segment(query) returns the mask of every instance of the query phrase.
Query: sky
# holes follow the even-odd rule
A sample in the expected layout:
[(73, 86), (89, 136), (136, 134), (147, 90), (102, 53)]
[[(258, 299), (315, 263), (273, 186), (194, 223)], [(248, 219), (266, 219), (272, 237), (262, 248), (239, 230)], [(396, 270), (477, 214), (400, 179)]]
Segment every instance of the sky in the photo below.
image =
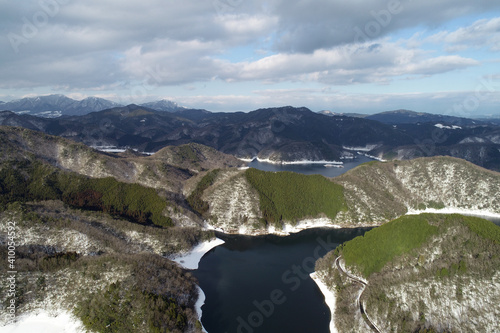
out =
[(38, 95), (61, 94), (77, 99), (95, 96), (125, 104), (167, 99), (188, 107), (227, 112), (288, 105), (307, 107), (314, 111), (327, 110), (340, 113), (374, 113), (398, 109), (463, 116), (500, 115), (500, 1), (492, 0), (267, 0), (133, 0), (0, 0), (0, 100), (5, 101)]

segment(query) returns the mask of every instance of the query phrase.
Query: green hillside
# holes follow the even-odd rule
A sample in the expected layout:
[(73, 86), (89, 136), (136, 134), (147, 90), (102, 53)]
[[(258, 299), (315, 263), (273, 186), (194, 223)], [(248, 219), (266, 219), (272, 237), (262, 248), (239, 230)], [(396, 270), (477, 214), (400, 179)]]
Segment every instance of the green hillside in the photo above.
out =
[(458, 223), (467, 227), (469, 232), (475, 233), (482, 238), (490, 240), (500, 245), (500, 228), (491, 222), (480, 218), (460, 215), (421, 214), (404, 216), (387, 223), (368, 232), (363, 236), (357, 237), (341, 246), (337, 251), (345, 259), (346, 265), (355, 267), (368, 279), (372, 274), (380, 271), (384, 266), (395, 258), (409, 253), (421, 247), (433, 236), (445, 234), (451, 226)]
[(319, 175), (312, 175), (308, 176), (291, 172), (266, 172), (254, 169), (248, 169), (245, 173), (247, 179), (252, 186), (258, 191), (260, 199), (260, 207), (264, 218), (267, 223), (279, 223), (282, 221), (296, 221), (302, 218), (311, 217), (317, 217), (321, 215), (334, 219), (339, 211), (348, 209), (344, 199), (342, 186), (335, 184), (324, 177)]
[(437, 234), (438, 230), (437, 226), (430, 225), (425, 215), (419, 215), (415, 216), (404, 216), (393, 221), (387, 223), (366, 233), (364, 236), (357, 237), (343, 245), (341, 251), (347, 265), (353, 265), (357, 266), (361, 273), (368, 278), (372, 273), (380, 271), (383, 266), (397, 256), (403, 255), (414, 249), (419, 247), (424, 243), (433, 235)]

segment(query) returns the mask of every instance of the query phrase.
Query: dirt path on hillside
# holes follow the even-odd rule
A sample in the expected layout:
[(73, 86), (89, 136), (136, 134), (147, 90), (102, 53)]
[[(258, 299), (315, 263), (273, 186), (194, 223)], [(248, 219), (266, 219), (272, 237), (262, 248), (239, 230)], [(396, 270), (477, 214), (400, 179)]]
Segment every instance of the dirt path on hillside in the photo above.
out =
[(362, 288), (355, 302), (359, 305), (360, 312), (362, 316), (367, 324), (374, 332), (381, 333), (380, 329), (373, 323), (366, 312), (365, 306), (360, 300), (361, 296), (363, 293), (368, 283), (368, 282), (362, 279), (347, 272), (342, 266), (339, 262), (340, 256), (335, 259), (335, 264), (338, 270), (346, 276), (353, 281), (362, 285)]

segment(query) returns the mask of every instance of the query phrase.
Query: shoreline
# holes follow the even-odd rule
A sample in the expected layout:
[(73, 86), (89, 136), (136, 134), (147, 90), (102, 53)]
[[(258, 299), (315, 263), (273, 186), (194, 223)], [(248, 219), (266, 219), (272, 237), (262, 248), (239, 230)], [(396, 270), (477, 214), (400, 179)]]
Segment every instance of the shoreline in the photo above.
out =
[(197, 289), (199, 294), (198, 298), (195, 304), (195, 310), (199, 320), (202, 327), (202, 332), (207, 333), (208, 333), (204, 327), (201, 320), (202, 316), (202, 309), (201, 309), (205, 302), (206, 297), (203, 291), (200, 286), (197, 285)]
[(173, 261), (177, 263), (185, 269), (194, 270), (198, 269), (198, 266), (201, 259), (205, 254), (215, 247), (224, 244), (225, 242), (219, 238), (215, 238), (214, 240), (208, 241), (203, 242), (197, 245), (188, 252), (177, 256), (171, 259)]
[(339, 333), (335, 325), (335, 315), (336, 301), (336, 297), (335, 293), (330, 290), (327, 286), (321, 279), (316, 272), (310, 274), (311, 279), (316, 283), (324, 297), (326, 304), (330, 310), (330, 315), (331, 313), (329, 328), (331, 333)]
[[(324, 217), (312, 218), (301, 220), (295, 225), (286, 222), (281, 230), (277, 229), (273, 226), (269, 226), (264, 230), (252, 230), (246, 225), (242, 225), (236, 230), (227, 231), (220, 227), (216, 227), (209, 224), (205, 221), (205, 230), (213, 230), (224, 234), (231, 235), (257, 236), (274, 235), (286, 237), (286, 236), (306, 230), (319, 228), (336, 229), (371, 228), (378, 227), (390, 221), (388, 221), (381, 223), (370, 223), (348, 224), (343, 225), (333, 223), (333, 221)], [(441, 214), (458, 214), (467, 216), (486, 217), (500, 220), (500, 213), (493, 212), (488, 210), (466, 209), (451, 207), (447, 207), (442, 209), (438, 209), (428, 208), (424, 210), (417, 210), (408, 208), (407, 212), (404, 214), (394, 218), (395, 219), (408, 215), (417, 215), (426, 213)]]
[(332, 161), (322, 160), (318, 161), (308, 160), (284, 161), (276, 161), (268, 159), (262, 159), (258, 157), (255, 157), (250, 159), (244, 158), (239, 158), (241, 161), (249, 163), (255, 160), (256, 160), (261, 163), (265, 163), (277, 165), (297, 165), (318, 164), (328, 164), (341, 165), (345, 164), (341, 161)]
[[(193, 270), (198, 269), (199, 262), (204, 255), (214, 248), (225, 243), (224, 241), (216, 237), (215, 239), (208, 241), (203, 242), (197, 245), (188, 252), (170, 260), (174, 261), (184, 268), (186, 269)], [(205, 302), (206, 297), (203, 291), (199, 285), (195, 285), (198, 291), (198, 299), (197, 299), (194, 307), (198, 318), (202, 326), (202, 332), (208, 333), (204, 327), (201, 320), (202, 318), (202, 309), (201, 309)]]
[(288, 223), (284, 223), (283, 229), (279, 230), (273, 226), (269, 226), (264, 230), (252, 230), (247, 225), (243, 225), (238, 228), (231, 231), (224, 230), (223, 228), (211, 225), (205, 221), (204, 230), (211, 230), (228, 235), (257, 236), (273, 235), (285, 237), (295, 233), (298, 233), (305, 230), (314, 229), (336, 229), (369, 228), (380, 226), (379, 224), (371, 224), (365, 223), (353, 225), (352, 224), (342, 225), (336, 224), (328, 218), (323, 217), (321, 218), (312, 218), (301, 220), (295, 225)]
[(319, 218), (315, 219), (307, 219), (299, 221), (296, 225), (288, 224), (284, 224), (282, 231), (276, 229), (273, 225), (268, 228), (268, 231), (270, 234), (282, 236), (288, 236), (293, 233), (297, 233), (301, 231), (310, 229), (319, 228), (340, 229), (343, 227), (336, 224), (332, 224), (330, 219), (326, 218)]

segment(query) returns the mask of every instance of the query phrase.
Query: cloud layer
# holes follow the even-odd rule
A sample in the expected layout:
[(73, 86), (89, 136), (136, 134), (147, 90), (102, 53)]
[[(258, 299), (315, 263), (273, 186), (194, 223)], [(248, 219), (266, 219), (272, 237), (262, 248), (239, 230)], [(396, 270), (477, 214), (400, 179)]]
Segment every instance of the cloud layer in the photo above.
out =
[[(471, 2), (467, 0), (415, 1), (408, 0), (370, 1), (316, 0), (296, 1), (274, 0), (193, 0), (180, 2), (156, 0), (129, 1), (97, 0), (78, 1), (72, 0), (5, 0), (0, 5), (0, 48), (0, 90), (5, 94), (41, 89), (74, 94), (81, 90), (108, 93), (126, 90), (139, 83), (158, 88), (199, 85), (204, 82), (230, 85), (236, 83), (253, 83), (253, 91), (269, 89), (272, 84), (277, 92), (286, 85), (305, 84), (324, 86), (389, 85), (401, 80), (415, 80), (482, 67), (484, 56), (476, 57), (470, 50), (497, 53), (500, 43), (500, 18), (490, 14), (500, 11), (500, 2), (487, 0)], [(448, 23), (470, 17), (481, 17), (464, 26), (454, 26)], [(431, 34), (409, 34), (416, 31), (432, 31)], [(237, 96), (245, 92), (233, 90), (232, 95)]]

